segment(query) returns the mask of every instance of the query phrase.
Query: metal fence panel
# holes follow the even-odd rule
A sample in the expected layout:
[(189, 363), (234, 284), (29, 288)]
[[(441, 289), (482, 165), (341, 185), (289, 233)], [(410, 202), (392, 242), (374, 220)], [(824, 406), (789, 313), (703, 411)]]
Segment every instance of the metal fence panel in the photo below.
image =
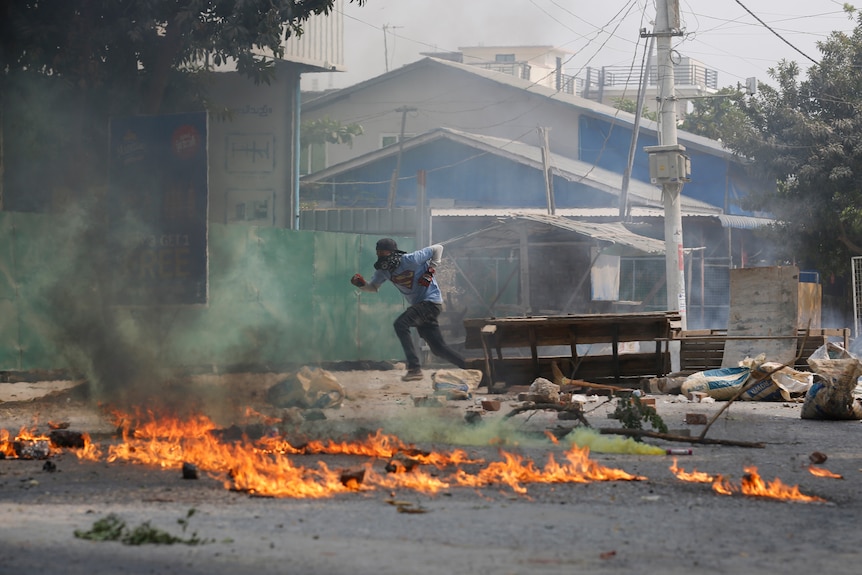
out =
[[(404, 359), (391, 324), (404, 305), (396, 289), (384, 287), (378, 294), (361, 293), (348, 283), (352, 273), (370, 274), (375, 257), (374, 243), (378, 237), (344, 233), (294, 231), (268, 227), (211, 224), (209, 235), (209, 293), (206, 305), (115, 308), (102, 301), (100, 287), (110, 280), (110, 271), (94, 263), (96, 255), (81, 249), (75, 237), (86, 232), (86, 223), (67, 216), (0, 212), (0, 370), (75, 369), (117, 368), (116, 378), (134, 365), (155, 370), (160, 366), (223, 369), (246, 366), (252, 369), (276, 369), (284, 366), (334, 361)], [(396, 238), (401, 246), (411, 250), (412, 239)]]

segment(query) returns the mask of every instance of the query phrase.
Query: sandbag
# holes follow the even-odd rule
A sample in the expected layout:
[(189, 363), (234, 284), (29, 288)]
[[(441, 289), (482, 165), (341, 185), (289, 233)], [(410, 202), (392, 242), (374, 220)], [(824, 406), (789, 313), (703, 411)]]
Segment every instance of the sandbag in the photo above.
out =
[(815, 351), (808, 359), (809, 368), (814, 372), (814, 382), (807, 392), (801, 414), (802, 419), (858, 420), (862, 418), (862, 406), (854, 395), (858, 380), (862, 372), (862, 363), (854, 356), (836, 344), (829, 343)]
[(750, 377), (751, 371), (750, 367), (727, 367), (696, 372), (687, 377), (681, 388), (682, 394), (688, 394), (692, 392), (702, 392), (717, 400), (731, 400)]
[(277, 383), (267, 390), (267, 400), (270, 404), (280, 407), (292, 407), (321, 409), (326, 408), (336, 408), (340, 407), (345, 396), (345, 391), (331, 372), (318, 368), (312, 369), (304, 365), (295, 375)]
[(453, 391), (460, 391), (468, 394), (478, 388), (481, 383), (483, 376), (482, 371), (471, 369), (441, 369), (431, 374), (432, 384), (434, 390), (441, 393), (447, 393)]
[(780, 400), (789, 401), (795, 398), (804, 397), (810, 387), (813, 383), (813, 373), (801, 371), (795, 369), (776, 362), (764, 362), (759, 367), (759, 371), (766, 373), (771, 373), (770, 377), (772, 382), (777, 386), (780, 396), (774, 400)]
[(539, 377), (534, 380), (531, 385), (529, 391), (530, 394), (540, 396), (546, 401), (552, 403), (559, 403), (560, 399), (560, 386), (544, 378)]

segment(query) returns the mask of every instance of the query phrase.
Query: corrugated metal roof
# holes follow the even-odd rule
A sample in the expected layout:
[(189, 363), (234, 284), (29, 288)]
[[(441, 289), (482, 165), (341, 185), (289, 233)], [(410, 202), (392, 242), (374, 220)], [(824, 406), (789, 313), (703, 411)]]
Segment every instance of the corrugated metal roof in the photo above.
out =
[[(547, 209), (523, 209), (465, 208), (431, 208), (432, 217), (498, 217), (502, 218), (520, 215), (547, 215)], [(717, 220), (724, 228), (737, 229), (754, 229), (772, 224), (776, 221), (769, 218), (737, 215), (717, 214), (706, 214), (699, 212), (682, 211), (682, 217), (686, 219), (709, 218)], [(572, 208), (568, 209), (556, 209), (554, 215), (569, 218), (605, 218), (618, 217), (618, 210), (614, 208)], [(665, 214), (663, 208), (634, 207), (630, 211), (630, 216), (634, 218), (663, 218)]]
[[(574, 107), (583, 113), (609, 120), (613, 123), (633, 127), (635, 122), (635, 115), (619, 110), (613, 107), (577, 96), (557, 91), (523, 79), (504, 73), (442, 59), (427, 57), (373, 78), (311, 100), (304, 104), (305, 109), (310, 111), (338, 100), (364, 88), (410, 72), (420, 67), (433, 66), (442, 66), (485, 78), (496, 83), (527, 91)], [(698, 148), (714, 155), (735, 161), (741, 161), (724, 147), (720, 142), (680, 130), (678, 134), (679, 142), (689, 148)], [(640, 131), (657, 133), (657, 124), (642, 117)]]
[(721, 214), (716, 216), (721, 222), (723, 227), (735, 229), (753, 229), (765, 226), (773, 223), (776, 221), (769, 218), (738, 215)]
[[(654, 255), (663, 255), (665, 251), (664, 241), (639, 235), (625, 228), (623, 224), (617, 222), (609, 223), (599, 223), (571, 220), (561, 216), (534, 214), (518, 214), (507, 218), (485, 228), (444, 241), (443, 245), (456, 245), (468, 243), (472, 247), (498, 247), (507, 242), (517, 241), (519, 237), (518, 222), (528, 226), (528, 233), (545, 230), (551, 228), (591, 238), (604, 245), (606, 251), (627, 253), (633, 251), (641, 254)], [(615, 247), (624, 249), (614, 251)]]
[[(516, 141), (464, 132), (448, 128), (437, 128), (403, 141), (403, 150), (415, 149), (437, 139), (448, 139), (543, 171), (541, 147)], [(622, 175), (597, 167), (592, 164), (551, 153), (550, 162), (554, 175), (573, 182), (580, 182), (610, 194), (619, 195), (622, 185)], [(399, 153), (397, 146), (390, 146), (357, 157), (303, 177), (302, 182), (322, 182), (356, 168)], [(663, 207), (662, 190), (654, 185), (632, 179), (629, 185), (629, 202), (654, 207)], [(705, 202), (681, 194), (681, 206), (686, 210), (703, 213), (720, 213), (722, 209)]]

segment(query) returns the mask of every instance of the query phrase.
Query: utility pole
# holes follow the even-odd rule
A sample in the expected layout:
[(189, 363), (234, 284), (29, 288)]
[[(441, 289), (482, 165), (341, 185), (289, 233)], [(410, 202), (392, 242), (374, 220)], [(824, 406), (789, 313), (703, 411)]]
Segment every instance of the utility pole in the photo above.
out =
[(403, 106), (395, 110), (402, 113), (401, 127), (398, 142), (398, 150), (395, 168), (392, 175), (388, 200), (388, 208), (391, 209), (394, 207), (397, 189), (397, 184), (400, 171), (400, 167), (403, 149), (403, 145), (406, 123), (406, 117), (407, 113), (416, 111), (418, 109), (411, 107)]
[(385, 72), (389, 72), (388, 44), (387, 46), (387, 30), (389, 26), (388, 24), (384, 24), (382, 27), (384, 38), (384, 48), (385, 68)]
[(658, 0), (654, 34), (657, 46), (657, 63), (659, 86), (657, 97), (659, 124), (659, 145), (644, 148), (649, 155), (650, 177), (652, 182), (661, 184), (664, 202), (667, 300), (668, 310), (673, 311), (678, 310), (681, 318), (681, 329), (687, 329), (687, 324), (683, 237), (680, 200), (683, 183), (690, 180), (690, 160), (684, 153), (685, 148), (678, 143), (676, 102), (671, 43), (672, 36), (681, 36), (679, 14), (679, 0)]
[(383, 24), (382, 28), (384, 36), (384, 49), (385, 67), (385, 71), (388, 72), (389, 70), (389, 57), (388, 50), (387, 31), (391, 29), (400, 28), (402, 26), (392, 26), (388, 24)]
[(626, 168), (623, 175), (621, 192), (619, 202), (619, 216), (621, 220), (628, 218), (628, 194), (636, 149), (645, 97), (646, 92), (648, 88), (649, 72), (649, 60), (652, 54), (655, 37), (651, 35), (646, 47), (643, 62), (641, 68), (641, 81), (637, 95), (635, 117), (632, 135)]
[(541, 147), (542, 154), (543, 168), (545, 184), (547, 209), (549, 215), (555, 215), (555, 200), (553, 186), (553, 178), (552, 167), (550, 163), (550, 158), (549, 137), (548, 132), (550, 128), (540, 127), (538, 129), (541, 140), (542, 148)]

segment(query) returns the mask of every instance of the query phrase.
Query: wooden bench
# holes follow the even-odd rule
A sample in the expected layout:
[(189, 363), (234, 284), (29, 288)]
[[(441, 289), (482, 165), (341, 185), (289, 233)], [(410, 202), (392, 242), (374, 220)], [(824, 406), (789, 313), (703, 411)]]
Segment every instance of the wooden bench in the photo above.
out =
[[(670, 358), (667, 343), (673, 331), (678, 329), (680, 318), (678, 312), (654, 312), (650, 313), (633, 313), (497, 318), (468, 318), (464, 320), (466, 349), (483, 349), (483, 357), (479, 365), (470, 365), (483, 370), (490, 384), (495, 387), (530, 383), (537, 377), (552, 379), (551, 364), (556, 362), (567, 377), (598, 383), (629, 384), (640, 387), (640, 380), (645, 377), (666, 375), (670, 369)], [(579, 354), (578, 346), (597, 344), (609, 348), (609, 353), (597, 354)], [(651, 351), (624, 352), (620, 346), (626, 342), (646, 342)], [(542, 348), (564, 346), (568, 348), (568, 353), (546, 355)]]
[(772, 340), (793, 339), (797, 341), (797, 358), (794, 369), (808, 371), (807, 358), (816, 350), (829, 341), (838, 341), (846, 350), (849, 344), (850, 328), (824, 328), (822, 329), (800, 329), (796, 336), (728, 336), (726, 330), (691, 330), (678, 332), (673, 338), (680, 341), (680, 374), (688, 374), (722, 367), (726, 341), (737, 340)]

